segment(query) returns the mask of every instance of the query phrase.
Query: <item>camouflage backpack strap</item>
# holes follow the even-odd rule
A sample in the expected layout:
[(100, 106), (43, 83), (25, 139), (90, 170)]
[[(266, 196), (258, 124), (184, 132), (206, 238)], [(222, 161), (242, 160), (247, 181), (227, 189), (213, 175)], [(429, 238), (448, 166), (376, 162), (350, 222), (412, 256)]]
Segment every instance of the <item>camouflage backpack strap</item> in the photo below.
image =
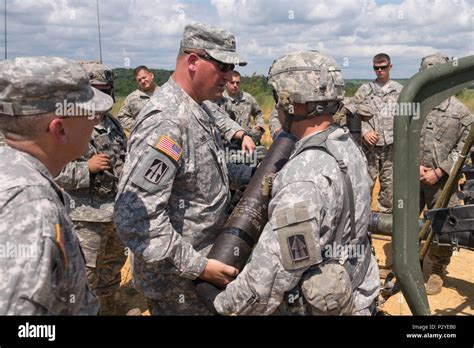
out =
[[(339, 127), (331, 126), (325, 131), (318, 134), (312, 141), (308, 143), (302, 148), (298, 150), (297, 154), (309, 149), (317, 149), (325, 152), (329, 155), (334, 158), (339, 168), (343, 181), (344, 192), (343, 193), (343, 207), (341, 213), (341, 217), (335, 231), (335, 242), (337, 246), (342, 245), (342, 237), (347, 221), (347, 214), (349, 211), (350, 233), (350, 245), (356, 247), (357, 236), (355, 218), (355, 203), (352, 183), (347, 170), (347, 166), (338, 151), (329, 149), (326, 141), (329, 135)], [(338, 260), (346, 269), (350, 277), (352, 285), (354, 289), (362, 282), (368, 268), (370, 261), (370, 253), (371, 249), (368, 243), (368, 238), (366, 238), (360, 243), (365, 249), (362, 262), (358, 262), (358, 258), (343, 258)]]
[(337, 152), (329, 150), (326, 141), (330, 134), (339, 128), (333, 125), (326, 130), (316, 135), (314, 139), (298, 150), (295, 156), (304, 151), (310, 149), (317, 149), (325, 152), (335, 159), (343, 178), (344, 193), (343, 205), (340, 222), (337, 227), (335, 239), (337, 244), (340, 245), (342, 241), (342, 236), (346, 222), (345, 216), (347, 216), (347, 212), (349, 211), (350, 218), (351, 240), (356, 239), (355, 222), (355, 207), (353, 189), (351, 180), (347, 172), (347, 166), (344, 161)]
[(126, 138), (126, 136), (122, 126), (119, 122), (115, 117), (108, 113), (107, 115), (108, 117), (111, 121), (114, 124), (121, 134), (121, 135), (125, 140)]

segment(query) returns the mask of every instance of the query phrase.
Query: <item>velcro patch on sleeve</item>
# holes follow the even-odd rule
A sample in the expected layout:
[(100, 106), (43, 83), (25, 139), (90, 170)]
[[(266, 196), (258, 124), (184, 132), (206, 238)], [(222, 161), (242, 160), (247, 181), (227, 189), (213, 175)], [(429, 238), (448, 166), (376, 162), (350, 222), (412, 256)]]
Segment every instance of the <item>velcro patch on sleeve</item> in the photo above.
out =
[(288, 206), (284, 209), (276, 211), (272, 219), (274, 228), (280, 247), (280, 252), (283, 266), (287, 270), (295, 270), (304, 267), (308, 267), (322, 261), (320, 249), (318, 241), (314, 233), (313, 217), (308, 210), (308, 205), (304, 202), (300, 202)]
[(164, 153), (172, 159), (177, 162), (178, 162), (182, 155), (183, 151), (181, 147), (173, 140), (164, 134), (163, 136), (161, 136), (156, 146), (157, 149)]
[(133, 183), (150, 193), (154, 194), (168, 185), (172, 185), (177, 168), (177, 164), (166, 155), (152, 147), (147, 148), (148, 154), (139, 162), (137, 167), (132, 175), (131, 180)]
[(60, 224), (56, 224), (55, 226), (56, 234), (56, 242), (61, 252), (61, 256), (63, 260), (64, 266), (67, 267), (68, 265), (68, 259), (66, 251), (65, 241), (65, 237), (62, 231), (61, 232)]

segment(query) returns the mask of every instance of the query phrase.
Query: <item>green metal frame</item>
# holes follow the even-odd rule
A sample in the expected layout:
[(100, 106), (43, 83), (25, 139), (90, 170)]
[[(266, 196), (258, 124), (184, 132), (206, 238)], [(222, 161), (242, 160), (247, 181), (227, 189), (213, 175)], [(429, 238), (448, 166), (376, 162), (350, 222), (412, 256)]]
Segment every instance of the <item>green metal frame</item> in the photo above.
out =
[(413, 108), (398, 107), (400, 112), (395, 118), (394, 125), (394, 155), (393, 238), (393, 267), (400, 287), (412, 313), (416, 315), (430, 315), (430, 309), (424, 285), (423, 277), (419, 259), (419, 241), (418, 237), (419, 227), (419, 165), (418, 158), (420, 146), (420, 132), (427, 113), (446, 99), (469, 86), (474, 79), (474, 54), (448, 63), (435, 66), (418, 73), (413, 76), (404, 87), (398, 99), (398, 105), (414, 105), (410, 103), (418, 103), (421, 117), (414, 119)]

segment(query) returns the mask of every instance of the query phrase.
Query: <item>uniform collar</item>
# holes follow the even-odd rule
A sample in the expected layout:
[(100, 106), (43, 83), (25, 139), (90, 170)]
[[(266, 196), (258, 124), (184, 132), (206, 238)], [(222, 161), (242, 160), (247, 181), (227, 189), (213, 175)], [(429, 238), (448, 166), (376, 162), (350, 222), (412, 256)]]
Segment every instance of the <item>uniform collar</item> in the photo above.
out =
[(437, 106), (435, 108), (440, 110), (442, 111), (446, 111), (448, 108), (450, 104), (452, 97), (449, 98), (445, 100)]
[(170, 78), (169, 81), (171, 89), (176, 93), (175, 95), (181, 102), (185, 103), (188, 107), (189, 111), (191, 111), (200, 124), (205, 128), (209, 130), (210, 117), (203, 107), (205, 104), (199, 104), (186, 93), (174, 80), (175, 79)]
[(223, 93), (223, 95), (224, 97), (229, 99), (233, 102), (244, 101), (245, 99), (245, 97), (242, 91), (240, 91), (238, 95), (235, 98), (230, 95), (227, 91), (226, 89)]

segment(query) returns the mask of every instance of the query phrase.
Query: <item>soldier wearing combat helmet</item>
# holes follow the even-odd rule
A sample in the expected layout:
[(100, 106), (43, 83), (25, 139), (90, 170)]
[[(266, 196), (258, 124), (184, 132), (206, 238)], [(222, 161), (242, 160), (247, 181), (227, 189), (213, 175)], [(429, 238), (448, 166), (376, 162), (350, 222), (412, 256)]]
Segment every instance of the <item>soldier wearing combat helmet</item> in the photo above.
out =
[[(420, 212), (426, 205), (429, 210), (433, 208), (450, 174), (452, 168), (463, 147), (474, 119), (468, 108), (456, 98), (452, 96), (430, 111), (425, 119), (421, 133), (420, 146)], [(435, 241), (431, 244), (428, 254), (432, 264), (426, 286), (427, 295), (434, 295), (441, 292), (446, 272), (446, 268), (450, 261), (452, 250), (452, 245), (440, 245)], [(423, 57), (419, 70), (425, 70), (435, 65), (449, 63), (449, 58), (443, 54), (438, 53)], [(454, 194), (448, 203), (448, 207), (453, 207), (461, 203)]]
[(347, 129), (332, 125), (332, 115), (339, 109), (343, 96), (344, 84), (340, 70), (333, 59), (317, 51), (302, 51), (289, 54), (275, 60), (269, 71), (268, 82), (272, 86), (281, 124), (284, 130), (294, 135), (298, 140), (289, 161), (277, 175), (273, 183), (272, 197), (269, 207), (269, 219), (249, 262), (240, 274), (214, 300), (214, 306), (217, 312), (224, 315), (268, 315), (272, 313), (314, 315), (341, 314), (354, 315), (370, 315), (374, 309), (379, 287), (378, 268), (370, 246), (367, 231), (370, 202), (370, 184), (364, 155), (353, 141)]

